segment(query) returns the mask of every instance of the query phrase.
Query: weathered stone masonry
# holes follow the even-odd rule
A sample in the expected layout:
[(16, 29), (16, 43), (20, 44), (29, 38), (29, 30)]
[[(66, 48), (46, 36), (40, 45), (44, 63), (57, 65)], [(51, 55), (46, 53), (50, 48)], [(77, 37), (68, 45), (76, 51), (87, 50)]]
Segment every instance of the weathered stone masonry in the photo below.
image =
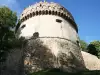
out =
[(69, 40), (61, 38), (57, 38), (53, 37), (55, 38), (51, 37), (53, 38), (47, 37), (49, 38), (43, 38), (31, 39), (28, 41), (28, 45), (25, 48), (25, 58), (24, 63), (26, 72), (35, 72), (41, 70), (52, 68), (56, 68), (60, 69), (64, 71), (70, 72), (74, 72), (83, 70), (83, 67), (85, 70), (83, 59), (82, 61), (82, 57), (78, 46), (76, 42), (76, 44)]

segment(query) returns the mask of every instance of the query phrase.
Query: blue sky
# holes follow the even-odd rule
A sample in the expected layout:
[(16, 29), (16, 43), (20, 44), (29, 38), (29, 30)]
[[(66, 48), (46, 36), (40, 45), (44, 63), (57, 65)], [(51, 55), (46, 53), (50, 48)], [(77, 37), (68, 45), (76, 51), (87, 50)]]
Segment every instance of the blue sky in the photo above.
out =
[[(72, 14), (78, 26), (79, 31), (79, 35), (82, 40), (84, 40), (89, 43), (90, 42), (94, 40), (100, 40), (100, 0), (46, 0), (49, 2), (51, 1), (56, 2), (62, 5), (69, 10)], [(5, 5), (12, 9), (12, 10), (17, 12), (19, 17), (19, 15), (20, 15), (24, 8), (29, 6), (30, 5), (36, 3), (34, 2), (38, 2), (42, 0), (0, 0), (0, 5)]]

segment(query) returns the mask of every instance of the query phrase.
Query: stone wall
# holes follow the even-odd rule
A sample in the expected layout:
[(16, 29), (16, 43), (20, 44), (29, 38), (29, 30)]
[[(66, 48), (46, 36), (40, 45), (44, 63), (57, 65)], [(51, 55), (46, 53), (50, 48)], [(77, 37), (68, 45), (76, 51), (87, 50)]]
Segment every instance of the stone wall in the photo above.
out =
[(79, 46), (75, 43), (69, 40), (61, 38), (39, 38), (37, 39), (31, 39), (29, 40), (27, 45), (24, 49), (25, 55), (24, 61), (24, 65), (26, 73), (40, 71), (38, 70), (43, 70), (49, 68), (58, 68), (64, 71), (71, 72), (75, 72), (83, 70), (85, 70), (84, 62), (83, 60)]
[(77, 43), (71, 41), (67, 39), (62, 38), (48, 37), (43, 37), (35, 39), (33, 38), (28, 40), (27, 44), (20, 49), (14, 49), (8, 54), (7, 61), (3, 64), (5, 64), (4, 71), (2, 68), (2, 74), (0, 75), (23, 75), (25, 72), (25, 74), (33, 72), (35, 72), (46, 69), (57, 68), (63, 71), (71, 72), (75, 72), (79, 71), (84, 70), (86, 69), (84, 63), (81, 53), (80, 49)]
[(84, 61), (85, 64), (87, 69), (92, 70), (100, 70), (100, 59), (99, 59), (95, 56), (89, 53), (82, 51), (81, 51)]
[[(22, 60), (23, 53), (22, 49), (12, 49), (10, 53), (8, 55), (6, 62), (5, 62), (1, 64), (0, 63), (1, 71), (0, 70), (1, 73), (0, 74), (3, 75), (23, 75), (23, 58)], [(2, 66), (2, 67), (1, 68), (1, 66)]]

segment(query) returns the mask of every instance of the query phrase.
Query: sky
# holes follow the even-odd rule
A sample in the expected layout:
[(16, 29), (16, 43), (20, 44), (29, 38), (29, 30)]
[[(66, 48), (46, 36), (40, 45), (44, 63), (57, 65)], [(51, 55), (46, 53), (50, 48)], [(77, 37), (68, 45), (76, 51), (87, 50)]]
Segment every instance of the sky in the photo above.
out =
[[(87, 42), (88, 43), (95, 40), (100, 40), (100, 0), (46, 0), (49, 2), (55, 2), (60, 4), (70, 11), (72, 14), (75, 20), (75, 21), (78, 26), (79, 31), (78, 32), (80, 39), (81, 39)], [(24, 9), (24, 8), (28, 7), (28, 6), (40, 1), (43, 1), (41, 0), (0, 0), (0, 6), (4, 5), (7, 6), (12, 10), (17, 12), (18, 18), (19, 16)]]

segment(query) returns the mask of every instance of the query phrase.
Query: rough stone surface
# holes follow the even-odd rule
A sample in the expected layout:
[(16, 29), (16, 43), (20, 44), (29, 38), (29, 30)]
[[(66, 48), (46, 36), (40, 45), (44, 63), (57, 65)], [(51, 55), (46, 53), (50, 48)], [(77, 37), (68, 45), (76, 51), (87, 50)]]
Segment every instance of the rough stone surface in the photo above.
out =
[(43, 70), (49, 68), (58, 68), (64, 71), (71, 72), (75, 72), (80, 71), (85, 69), (84, 62), (82, 59), (82, 57), (80, 49), (78, 45), (68, 40), (57, 38), (42, 38), (38, 39), (33, 39), (29, 40), (27, 46), (25, 48), (24, 53), (25, 51), (24, 65), (26, 73), (40, 71), (38, 70)]
[(23, 61), (22, 57), (23, 53), (22, 55), (23, 51), (20, 49), (12, 49), (10, 53), (8, 55), (6, 62), (2, 63), (0, 63), (0, 67), (1, 71), (0, 69), (0, 75), (23, 75)]
[(99, 59), (95, 56), (89, 53), (82, 51), (81, 51), (84, 61), (86, 68), (90, 70), (100, 70), (100, 59)]
[[(38, 39), (33, 39), (29, 40), (25, 48), (24, 46), (23, 49), (16, 49), (12, 50), (9, 54), (6, 62), (1, 64), (0, 62), (0, 69), (1, 75), (23, 75), (24, 73), (24, 69), (26, 73), (26, 74), (30, 72), (30, 73), (49, 68), (58, 68), (64, 71), (70, 72), (74, 72), (79, 71), (84, 69), (84, 65), (85, 63), (86, 68), (90, 70), (100, 70), (100, 59), (99, 59), (95, 56), (86, 52), (81, 51), (81, 54), (78, 46), (78, 45), (68, 40), (56, 38), (42, 38)], [(24, 52), (24, 63), (22, 58), (23, 54), (23, 50)], [(82, 53), (82, 57), (81, 55)], [(83, 60), (82, 59), (83, 56)], [(84, 62), (82, 61), (84, 60)]]

